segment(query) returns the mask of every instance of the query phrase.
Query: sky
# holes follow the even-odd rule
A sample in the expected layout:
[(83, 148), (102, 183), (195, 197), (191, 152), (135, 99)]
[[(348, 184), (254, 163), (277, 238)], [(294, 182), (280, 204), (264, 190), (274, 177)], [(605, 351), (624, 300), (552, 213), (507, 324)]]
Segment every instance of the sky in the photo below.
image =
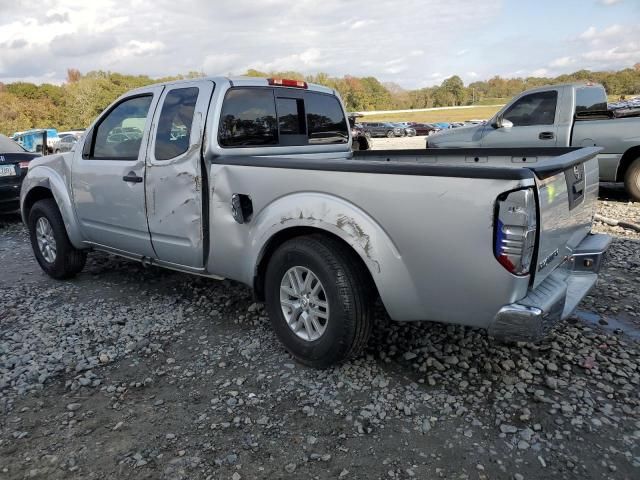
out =
[(459, 74), (466, 83), (493, 77), (552, 76), (581, 69), (616, 70), (640, 63), (640, 0), (401, 0), (231, 0), (0, 0), (0, 82), (22, 81), (60, 83), (65, 80), (68, 67), (82, 71), (101, 70), (158, 77), (197, 71), (212, 75), (240, 75), (250, 68), (262, 71), (294, 70), (307, 74), (324, 72), (334, 76), (371, 76), (409, 88), (431, 86), (452, 75)]

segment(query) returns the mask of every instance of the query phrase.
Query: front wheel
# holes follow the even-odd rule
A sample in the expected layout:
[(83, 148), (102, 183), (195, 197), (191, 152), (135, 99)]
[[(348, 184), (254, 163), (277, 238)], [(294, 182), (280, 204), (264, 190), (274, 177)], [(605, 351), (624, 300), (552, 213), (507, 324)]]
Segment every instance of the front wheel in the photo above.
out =
[(273, 255), (268, 265), (265, 280), (265, 293), (267, 310), (274, 330), (286, 349), (301, 363), (317, 368), (325, 368), (357, 355), (366, 343), (371, 332), (373, 293), (371, 282), (358, 259), (350, 249), (338, 241), (321, 235), (293, 238), (282, 245)]
[(640, 157), (637, 157), (632, 163), (627, 170), (625, 174), (625, 188), (631, 199), (637, 202), (640, 202)]
[(391, 131), (387, 131), (386, 136), (387, 138), (391, 138), (395, 136), (393, 131), (389, 130)]
[(71, 244), (67, 235), (63, 220), (57, 205), (53, 199), (44, 199), (35, 203), (29, 213), (28, 224), (31, 243), (36, 259), (43, 270), (51, 277), (57, 279), (71, 278), (82, 270), (86, 261), (86, 251), (77, 249)]

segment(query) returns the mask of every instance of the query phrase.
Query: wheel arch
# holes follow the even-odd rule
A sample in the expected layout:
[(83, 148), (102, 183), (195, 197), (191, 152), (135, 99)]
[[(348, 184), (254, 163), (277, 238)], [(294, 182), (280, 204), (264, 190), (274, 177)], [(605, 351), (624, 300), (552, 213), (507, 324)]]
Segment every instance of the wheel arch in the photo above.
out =
[(84, 244), (70, 196), (65, 182), (57, 172), (53, 169), (43, 165), (39, 165), (34, 168), (29, 170), (28, 174), (23, 183), (21, 194), (21, 213), (24, 224), (27, 224), (30, 210), (37, 201), (47, 198), (51, 198), (55, 201), (63, 219), (66, 231), (70, 241), (74, 247), (79, 249), (86, 248)]
[(626, 172), (630, 166), (636, 159), (640, 158), (640, 145), (629, 148), (625, 153), (624, 153), (620, 160), (616, 176), (616, 181), (620, 182), (624, 181), (625, 176)]
[(364, 211), (347, 200), (320, 192), (302, 192), (282, 197), (265, 207), (252, 222), (252, 234), (248, 240), (251, 254), (245, 260), (246, 269), (243, 277), (249, 285), (253, 286), (257, 299), (264, 299), (264, 272), (273, 252), (288, 239), (303, 235), (320, 234), (333, 238), (347, 246), (365, 269), (385, 307), (392, 318), (402, 319), (407, 316), (407, 312), (419, 310), (423, 305), (414, 280), (403, 258), (387, 231)]
[(265, 301), (265, 295), (264, 284), (267, 267), (270, 259), (279, 247), (288, 241), (295, 238), (314, 235), (327, 237), (343, 245), (347, 251), (351, 252), (353, 257), (357, 262), (370, 282), (371, 286), (375, 289), (377, 294), (377, 286), (367, 265), (362, 258), (350, 244), (338, 235), (330, 232), (321, 228), (306, 226), (297, 226), (281, 230), (272, 236), (264, 246), (257, 261), (253, 282), (253, 289), (256, 300)]
[(21, 207), (21, 212), (23, 223), (27, 224), (30, 212), (34, 204), (38, 201), (45, 199), (50, 198), (55, 200), (52, 191), (46, 186), (39, 185), (30, 189), (23, 199)]

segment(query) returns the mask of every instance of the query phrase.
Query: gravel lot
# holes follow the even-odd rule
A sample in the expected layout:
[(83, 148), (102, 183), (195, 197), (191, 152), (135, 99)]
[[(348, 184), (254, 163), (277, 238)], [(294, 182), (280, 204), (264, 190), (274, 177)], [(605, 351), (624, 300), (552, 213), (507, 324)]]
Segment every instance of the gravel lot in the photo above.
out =
[[(253, 303), (249, 289), (229, 281), (217, 282), (141, 265), (101, 254), (91, 254), (84, 272), (72, 281), (58, 282), (45, 277), (33, 259), (26, 233), (17, 217), (0, 218), (0, 479), (91, 478), (145, 479), (362, 478), (537, 479), (541, 478), (628, 479), (640, 478), (640, 292), (640, 234), (598, 224), (596, 229), (616, 236), (599, 285), (581, 305), (579, 313), (539, 345), (494, 343), (479, 330), (426, 323), (406, 325), (388, 322), (381, 313), (365, 356), (337, 368), (319, 372), (297, 365), (278, 344), (261, 307)], [(629, 203), (619, 188), (602, 188), (599, 210), (607, 216), (640, 222), (640, 205)]]

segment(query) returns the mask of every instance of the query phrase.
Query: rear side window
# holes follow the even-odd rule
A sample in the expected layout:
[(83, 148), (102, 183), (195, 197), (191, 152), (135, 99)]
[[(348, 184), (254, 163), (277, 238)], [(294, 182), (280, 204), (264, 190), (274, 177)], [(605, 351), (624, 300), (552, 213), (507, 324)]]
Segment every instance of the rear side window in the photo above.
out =
[(585, 87), (576, 89), (576, 104), (575, 113), (606, 112), (607, 110), (607, 99), (603, 88), (599, 87)]
[(521, 98), (515, 103), (504, 113), (503, 118), (512, 122), (514, 126), (554, 125), (557, 100), (557, 91), (553, 91), (540, 92), (527, 95)]
[(158, 160), (168, 160), (184, 153), (188, 150), (190, 143), (190, 138), (195, 108), (199, 91), (197, 87), (173, 89), (166, 96), (162, 108), (158, 124), (155, 145), (155, 158)]
[(254, 88), (235, 88), (229, 90), (226, 94), (222, 109), (218, 135), (220, 145), (224, 147), (243, 147), (277, 145), (278, 141), (278, 128), (274, 95), (272, 89)]
[(331, 95), (312, 92), (306, 92), (305, 99), (309, 144), (325, 144), (344, 143), (348, 142), (348, 125), (343, 111), (337, 98)]

